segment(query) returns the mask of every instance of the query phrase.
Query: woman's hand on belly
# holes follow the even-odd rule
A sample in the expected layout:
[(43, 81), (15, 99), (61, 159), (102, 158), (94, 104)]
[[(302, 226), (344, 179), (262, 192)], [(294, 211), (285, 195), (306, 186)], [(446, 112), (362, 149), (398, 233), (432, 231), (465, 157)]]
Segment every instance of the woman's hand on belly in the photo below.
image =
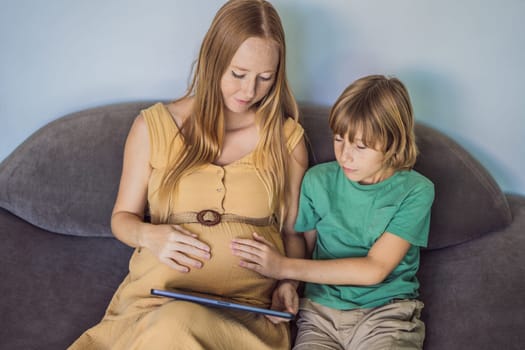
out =
[(203, 260), (210, 260), (210, 247), (206, 244), (196, 238), (197, 235), (178, 225), (171, 225), (163, 224), (161, 225), (151, 225), (151, 231), (145, 234), (141, 246), (149, 249), (161, 262), (178, 271), (183, 272), (189, 272), (191, 268), (196, 268), (200, 269), (203, 265)]

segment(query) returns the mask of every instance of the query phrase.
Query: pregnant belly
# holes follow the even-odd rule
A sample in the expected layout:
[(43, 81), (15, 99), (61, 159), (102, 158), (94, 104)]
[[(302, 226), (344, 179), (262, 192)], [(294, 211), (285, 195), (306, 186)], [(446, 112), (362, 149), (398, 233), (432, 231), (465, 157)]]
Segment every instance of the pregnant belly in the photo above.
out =
[(267, 278), (239, 266), (239, 259), (231, 253), (230, 242), (235, 237), (251, 238), (252, 232), (256, 232), (273, 242), (283, 252), (283, 245), (279, 234), (274, 227), (260, 227), (234, 223), (222, 223), (216, 226), (208, 227), (197, 224), (188, 224), (184, 226), (189, 230), (197, 234), (199, 239), (211, 247), (211, 260), (202, 260), (203, 264), (201, 269), (191, 268), (189, 273), (182, 273), (175, 270), (162, 263), (147, 249), (136, 250), (130, 263), (130, 277), (134, 284), (139, 283), (146, 283), (145, 288), (174, 289), (179, 289), (225, 297), (240, 302), (266, 306), (270, 303), (272, 291), (275, 285), (275, 280)]

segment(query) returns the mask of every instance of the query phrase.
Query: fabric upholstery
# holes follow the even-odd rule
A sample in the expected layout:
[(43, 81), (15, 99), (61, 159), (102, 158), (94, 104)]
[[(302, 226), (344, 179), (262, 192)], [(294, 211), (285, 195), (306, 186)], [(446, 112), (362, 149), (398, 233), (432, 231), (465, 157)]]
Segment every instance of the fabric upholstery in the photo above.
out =
[(134, 118), (140, 110), (151, 104), (147, 102), (116, 105), (108, 108), (96, 108), (76, 113), (60, 118), (37, 131), (0, 164), (0, 206), (31, 223), (43, 229), (58, 233), (79, 236), (111, 236), (110, 227), (110, 217), (118, 187), (122, 163), (122, 155), (125, 139)]
[(423, 251), (418, 278), (421, 284), (420, 290), (421, 298), (425, 305), (422, 318), (426, 325), (425, 350), (458, 349), (488, 350), (501, 349), (523, 349), (525, 338), (524, 328), (525, 324), (525, 285), (523, 278), (525, 274), (525, 265), (523, 255), (525, 244), (524, 220), (525, 216), (525, 197), (509, 195), (508, 198), (514, 219), (511, 225), (499, 231), (489, 233), (465, 243), (444, 249)]
[(510, 224), (512, 217), (506, 197), (488, 171), (464, 149), (451, 139), (438, 131), (427, 126), (420, 124), (416, 128), (416, 135), (420, 154), (415, 169), (428, 177), (435, 185), (435, 200), (433, 205), (429, 243), (429, 248), (441, 248), (461, 243), (475, 238), (489, 232), (504, 228)]
[(2, 317), (0, 323), (0, 349), (48, 350), (55, 349), (65, 349), (86, 329), (100, 320), (113, 294), (126, 274), (128, 263), (132, 250), (117, 240), (68, 236), (46, 231), (32, 225), (0, 208), (0, 232), (2, 243), (0, 247), (0, 295), (2, 295), (0, 306)]

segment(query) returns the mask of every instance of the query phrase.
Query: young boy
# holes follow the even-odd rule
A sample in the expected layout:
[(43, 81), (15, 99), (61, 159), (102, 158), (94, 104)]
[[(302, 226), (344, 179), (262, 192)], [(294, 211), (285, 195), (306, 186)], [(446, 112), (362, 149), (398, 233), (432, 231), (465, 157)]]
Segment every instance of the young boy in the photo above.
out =
[(399, 79), (373, 75), (358, 79), (344, 91), (331, 109), (329, 123), (334, 135), (334, 148), (336, 161), (317, 165), (311, 168), (304, 177), (301, 190), (299, 211), (295, 226), (296, 231), (304, 232), (308, 250), (313, 260), (288, 258), (278, 253), (269, 242), (254, 233), (254, 240), (235, 239), (232, 243), (233, 253), (241, 258), (241, 266), (273, 278), (298, 280), (306, 283), (297, 323), (298, 333), (294, 349), (422, 349), (425, 327), (419, 316), (424, 305), (417, 300), (419, 283), (415, 275), (419, 267), (420, 248), (427, 245), (431, 207), (434, 197), (434, 186), (429, 180), (412, 169), (417, 155), (414, 133), (414, 120), (408, 92)]

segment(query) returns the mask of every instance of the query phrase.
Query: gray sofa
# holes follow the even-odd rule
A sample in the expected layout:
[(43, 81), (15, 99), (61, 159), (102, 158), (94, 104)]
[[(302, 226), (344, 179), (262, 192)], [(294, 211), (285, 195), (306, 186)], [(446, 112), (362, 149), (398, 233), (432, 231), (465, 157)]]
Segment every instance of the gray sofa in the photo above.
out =
[[(124, 141), (134, 116), (153, 102), (141, 102), (100, 107), (72, 114), (50, 123), (31, 136), (0, 164), (0, 308), (1, 312), (0, 349), (64, 349), (85, 330), (100, 319), (115, 289), (126, 274), (131, 249), (113, 238), (109, 229), (110, 215), (118, 185)], [(422, 252), (422, 265), (418, 275), (421, 282), (421, 298), (426, 305), (423, 316), (427, 326), (425, 350), (447, 349), (522, 349), (525, 343), (525, 197), (502, 193), (489, 173), (458, 144), (432, 128), (418, 123), (416, 132), (421, 153), (415, 168), (436, 183), (436, 199), (433, 207), (429, 247)], [(331, 137), (327, 124), (328, 108), (301, 104), (302, 121), (308, 136), (311, 164), (333, 159)]]

